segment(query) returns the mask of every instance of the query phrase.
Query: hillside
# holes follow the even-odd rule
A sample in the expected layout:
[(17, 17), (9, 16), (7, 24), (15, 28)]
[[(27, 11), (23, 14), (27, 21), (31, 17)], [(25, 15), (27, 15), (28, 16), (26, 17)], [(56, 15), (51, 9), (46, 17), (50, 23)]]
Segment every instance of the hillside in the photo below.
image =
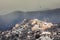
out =
[(52, 10), (39, 11), (31, 11), (27, 12), (17, 11), (12, 12), (5, 15), (1, 15), (0, 18), (0, 30), (7, 30), (14, 26), (16, 23), (22, 23), (20, 22), (24, 19), (32, 19), (36, 18), (42, 20), (46, 20), (53, 23), (60, 23), (60, 9), (54, 9)]

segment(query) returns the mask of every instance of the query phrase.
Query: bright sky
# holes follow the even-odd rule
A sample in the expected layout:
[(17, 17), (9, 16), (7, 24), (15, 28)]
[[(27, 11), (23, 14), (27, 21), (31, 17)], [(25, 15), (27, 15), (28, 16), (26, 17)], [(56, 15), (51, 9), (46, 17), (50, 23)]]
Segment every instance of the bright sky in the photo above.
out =
[(0, 12), (4, 12), (8, 11), (17, 10), (27, 11), (31, 11), (34, 10), (32, 11), (37, 10), (46, 10), (51, 9), (60, 8), (60, 0), (0, 0)]

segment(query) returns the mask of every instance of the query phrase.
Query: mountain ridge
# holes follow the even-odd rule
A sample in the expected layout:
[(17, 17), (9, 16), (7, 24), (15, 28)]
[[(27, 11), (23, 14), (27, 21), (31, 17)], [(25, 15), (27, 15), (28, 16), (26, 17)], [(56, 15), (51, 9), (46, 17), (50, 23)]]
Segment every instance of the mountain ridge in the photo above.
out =
[[(0, 27), (1, 30), (5, 29), (4, 30), (7, 30), (7, 28), (9, 29), (10, 27), (13, 27), (16, 23), (20, 23), (23, 19), (33, 19), (36, 18), (41, 20), (48, 20), (49, 22), (58, 23), (59, 22), (60, 23), (59, 19), (60, 20), (60, 8), (59, 9), (47, 10), (46, 11), (31, 11), (31, 12), (14, 11), (14, 12), (11, 12), (5, 15), (2, 15), (0, 16), (0, 24), (1, 24)], [(6, 28), (4, 28), (5, 26)], [(1, 24), (2, 23), (2, 24)]]

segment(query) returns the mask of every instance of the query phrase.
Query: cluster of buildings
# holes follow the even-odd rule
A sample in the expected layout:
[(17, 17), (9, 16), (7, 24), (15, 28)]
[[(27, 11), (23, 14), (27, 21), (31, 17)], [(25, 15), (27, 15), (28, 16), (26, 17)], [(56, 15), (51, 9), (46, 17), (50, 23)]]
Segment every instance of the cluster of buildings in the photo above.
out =
[[(0, 32), (0, 40), (55, 40), (56, 37), (56, 40), (58, 40), (60, 37), (59, 38), (57, 37), (59, 33), (58, 33), (54, 31), (52, 31), (56, 28), (54, 27), (57, 27), (57, 24), (54, 24), (50, 22), (43, 21), (36, 19), (24, 19), (22, 23), (20, 24), (16, 24), (15, 27), (14, 27), (10, 30), (8, 31)], [(50, 29), (51, 31), (47, 30)], [(51, 29), (52, 29), (53, 30), (51, 30)]]

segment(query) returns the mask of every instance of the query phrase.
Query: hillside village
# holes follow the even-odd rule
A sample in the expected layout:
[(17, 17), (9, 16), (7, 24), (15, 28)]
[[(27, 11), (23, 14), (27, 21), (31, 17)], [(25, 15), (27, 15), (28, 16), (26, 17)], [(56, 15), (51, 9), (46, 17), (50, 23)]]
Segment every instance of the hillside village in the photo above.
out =
[(58, 30), (60, 30), (57, 28), (59, 28), (58, 24), (54, 24), (50, 22), (43, 21), (38, 19), (25, 19), (20, 23), (22, 24), (17, 23), (15, 26), (15, 28), (14, 26), (11, 30), (7, 31), (9, 30), (2, 32), (1, 30), (0, 33), (0, 40), (47, 40), (45, 39), (50, 40), (60, 40), (60, 34)]

